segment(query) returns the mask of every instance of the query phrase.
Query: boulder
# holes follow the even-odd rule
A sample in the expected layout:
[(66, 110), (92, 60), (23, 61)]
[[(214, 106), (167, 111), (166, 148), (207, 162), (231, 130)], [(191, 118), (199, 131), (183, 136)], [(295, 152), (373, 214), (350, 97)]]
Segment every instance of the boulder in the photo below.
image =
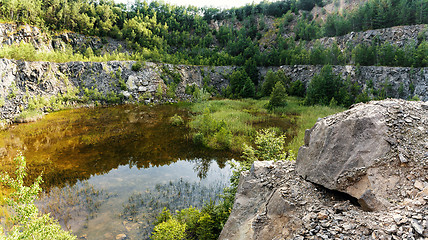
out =
[[(329, 189), (344, 192), (356, 198), (365, 210), (376, 211), (385, 209), (396, 202), (402, 200), (402, 188), (413, 188), (413, 181), (419, 181), (416, 185), (421, 188), (420, 180), (426, 177), (428, 162), (424, 142), (428, 137), (428, 112), (425, 108), (425, 103), (391, 99), (382, 101), (374, 101), (367, 104), (358, 104), (347, 111), (318, 120), (312, 129), (306, 131), (305, 144), (299, 150), (296, 165), (296, 170), (304, 179), (323, 186)], [(412, 174), (412, 181), (409, 181), (408, 174)]]

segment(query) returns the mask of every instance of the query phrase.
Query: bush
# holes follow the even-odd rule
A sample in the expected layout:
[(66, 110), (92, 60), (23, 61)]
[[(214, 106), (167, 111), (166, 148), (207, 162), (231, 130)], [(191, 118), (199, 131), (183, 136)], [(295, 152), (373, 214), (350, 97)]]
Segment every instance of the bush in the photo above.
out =
[(194, 88), (193, 97), (194, 101), (198, 102), (207, 101), (211, 96), (211, 94), (207, 91), (204, 88), (200, 89), (197, 87)]
[(152, 240), (181, 240), (185, 238), (186, 224), (182, 224), (177, 220), (173, 218), (170, 219), (164, 222), (160, 223), (154, 227), (153, 234), (151, 237)]
[(182, 117), (176, 114), (170, 118), (170, 124), (174, 126), (179, 126), (184, 124), (184, 121)]
[(287, 154), (285, 150), (285, 135), (279, 135), (272, 129), (265, 129), (258, 132), (255, 139), (256, 149), (255, 153), (259, 160), (271, 161), (274, 160), (282, 160), (286, 159)]
[(13, 225), (4, 232), (2, 227), (0, 227), (0, 239), (33, 239), (37, 240), (52, 239), (69, 240), (76, 239), (76, 236), (74, 236), (69, 232), (62, 230), (57, 221), (52, 218), (47, 214), (40, 215), (39, 211), (34, 202), (36, 199), (38, 194), (41, 190), (40, 184), (43, 179), (39, 176), (31, 187), (24, 186), (24, 179), (27, 175), (26, 168), (26, 162), (24, 156), (18, 156), (15, 160), (17, 167), (15, 174), (16, 178), (9, 177), (9, 174), (1, 174), (0, 183), (12, 190), (12, 192), (6, 200), (7, 206), (11, 208), (10, 215), (11, 213), (10, 221)]
[(310, 105), (320, 104), (323, 105), (328, 105), (333, 97), (339, 102), (337, 103), (341, 104), (343, 99), (339, 96), (339, 92), (343, 84), (339, 76), (334, 74), (330, 65), (325, 65), (321, 70), (320, 74), (315, 75), (309, 84), (307, 91), (307, 94), (305, 100), (305, 104)]
[(305, 85), (299, 80), (292, 82), (289, 88), (288, 89), (288, 94), (292, 96), (303, 97), (305, 96), (306, 90)]
[(194, 144), (198, 145), (203, 146), (205, 141), (204, 140), (204, 135), (200, 132), (197, 133), (193, 135), (193, 140)]
[(253, 81), (248, 77), (247, 79), (246, 77), (245, 83), (243, 87), (240, 92), (240, 96), (244, 98), (253, 98), (255, 95), (255, 87)]
[(283, 107), (287, 105), (286, 98), (287, 96), (286, 91), (284, 87), (280, 81), (276, 83), (274, 88), (271, 94), (270, 99), (268, 105), (268, 109), (272, 110), (277, 107)]
[(216, 134), (215, 132), (214, 138), (216, 142), (215, 145), (217, 145), (217, 149), (229, 149), (231, 145), (232, 141), (232, 133), (225, 127), (221, 127), (219, 131)]
[(137, 62), (133, 64), (131, 68), (133, 72), (134, 70), (136, 72), (141, 70), (142, 66), (141, 62)]
[(276, 83), (280, 81), (283, 85), (284, 87), (288, 87), (288, 84), (289, 86), (291, 80), (290, 79), (285, 73), (283, 70), (279, 70), (275, 72), (271, 70), (269, 70), (265, 76), (265, 80), (262, 85), (262, 95), (265, 96), (270, 96), (274, 88)]

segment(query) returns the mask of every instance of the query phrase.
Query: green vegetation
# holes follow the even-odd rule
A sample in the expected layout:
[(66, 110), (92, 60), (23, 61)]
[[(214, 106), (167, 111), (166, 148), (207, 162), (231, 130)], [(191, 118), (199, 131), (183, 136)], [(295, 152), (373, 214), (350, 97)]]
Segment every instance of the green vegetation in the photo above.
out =
[(225, 100), (214, 100), (207, 102), (202, 102), (196, 103), (191, 107), (191, 111), (197, 113), (197, 114), (190, 123), (190, 126), (193, 132), (193, 139), (195, 143), (212, 148), (219, 149), (231, 149), (235, 151), (241, 151), (242, 143), (248, 143), (255, 132), (252, 122), (261, 121), (261, 117), (256, 116), (257, 113), (267, 113), (260, 101), (248, 99), (242, 100)]
[(16, 239), (70, 239), (75, 239), (77, 238), (70, 233), (62, 230), (59, 224), (47, 214), (41, 215), (34, 202), (38, 194), (41, 190), (40, 185), (42, 178), (38, 177), (31, 187), (24, 186), (24, 179), (27, 175), (26, 168), (26, 162), (24, 156), (20, 156), (14, 159), (17, 165), (15, 173), (16, 177), (14, 179), (7, 173), (1, 175), (0, 181), (3, 185), (11, 190), (9, 197), (5, 200), (9, 209), (9, 226), (4, 226), (0, 228), (0, 238), (9, 240)]
[(56, 50), (52, 51), (36, 50), (34, 46), (30, 43), (21, 42), (20, 44), (7, 45), (3, 46), (0, 50), (0, 58), (4, 58), (21, 60), (34, 61), (64, 62), (75, 61), (84, 61), (99, 62), (121, 60), (137, 60), (143, 56), (141, 55), (131, 55), (123, 53), (106, 53), (103, 55), (96, 56), (92, 54), (93, 55), (85, 55), (78, 52), (74, 52), (72, 48), (68, 47), (63, 51)]
[[(323, 0), (297, 0), (269, 2), (265, 1), (258, 4), (249, 4), (244, 7), (221, 10), (213, 8), (204, 8), (176, 6), (159, 1), (138, 1), (131, 5), (116, 4), (112, 1), (92, 1), (80, 0), (64, 2), (57, 0), (43, 2), (32, 0), (2, 0), (0, 4), (0, 17), (7, 21), (36, 25), (45, 30), (51, 31), (51, 35), (68, 31), (100, 37), (104, 43), (108, 37), (124, 40), (128, 49), (134, 50), (132, 55), (119, 52), (102, 54), (86, 45), (81, 49), (73, 49), (69, 46), (63, 51), (42, 52), (37, 50), (30, 44), (6, 47), (0, 50), (0, 56), (14, 59), (39, 60), (59, 62), (68, 61), (99, 61), (116, 60), (157, 61), (179, 64), (210, 65), (235, 65), (242, 66), (248, 77), (257, 85), (258, 72), (256, 66), (264, 66), (304, 64), (346, 64), (404, 66), (424, 67), (428, 65), (427, 54), (426, 32), (421, 32), (416, 42), (408, 44), (404, 47), (378, 41), (355, 48), (349, 47), (340, 50), (336, 43), (327, 48), (316, 42), (312, 49), (308, 50), (304, 41), (312, 40), (324, 36), (339, 36), (349, 32), (403, 25), (420, 24), (428, 23), (428, 6), (424, 0), (407, 1), (403, 0), (370, 0), (353, 10), (328, 15), (325, 22), (318, 20), (309, 12), (315, 5), (324, 6)], [(246, 78), (242, 78), (242, 86), (246, 86), (243, 93), (232, 90), (232, 94), (248, 97), (252, 95), (252, 87)], [(285, 38), (281, 36), (289, 32), (288, 24), (293, 24), (294, 37)], [(212, 20), (225, 22), (217, 29), (213, 28), (210, 24)], [(270, 16), (274, 18), (274, 24), (268, 24)], [(133, 69), (138, 70), (140, 65), (136, 63)]]
[(175, 219), (170, 219), (157, 225), (154, 229), (153, 236), (152, 234), (151, 239), (156, 240), (181, 240), (185, 238), (185, 236), (186, 224), (182, 224), (178, 221)]
[(278, 81), (275, 85), (271, 94), (269, 102), (267, 108), (271, 110), (278, 107), (283, 107), (287, 105), (286, 98), (287, 95), (286, 90), (283, 85), (281, 81)]
[(184, 124), (184, 121), (182, 117), (176, 114), (170, 118), (170, 124), (174, 126), (179, 126)]
[(173, 214), (166, 208), (158, 215), (154, 230), (152, 239), (176, 239), (170, 237), (179, 236), (186, 239), (217, 239), (232, 209), (240, 175), (242, 171), (249, 170), (252, 164), (255, 160), (280, 160), (285, 159), (286, 153), (284, 146), (284, 140), (285, 136), (281, 135), (278, 136), (276, 132), (272, 130), (262, 130), (257, 132), (255, 139), (255, 149), (246, 145), (243, 154), (244, 161), (237, 163), (230, 162), (234, 170), (230, 180), (231, 186), (224, 189), (221, 196), (221, 201), (216, 204), (211, 201), (205, 204), (200, 210), (193, 207), (183, 209)]

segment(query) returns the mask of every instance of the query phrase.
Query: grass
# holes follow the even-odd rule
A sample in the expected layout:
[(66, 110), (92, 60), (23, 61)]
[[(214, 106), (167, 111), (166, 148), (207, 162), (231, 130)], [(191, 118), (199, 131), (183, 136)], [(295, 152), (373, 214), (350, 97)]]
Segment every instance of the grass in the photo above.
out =
[(288, 97), (287, 101), (288, 105), (282, 108), (276, 109), (276, 113), (281, 113), (287, 116), (296, 115), (296, 127), (292, 130), (295, 131), (295, 137), (291, 140), (286, 148), (297, 154), (299, 148), (304, 144), (304, 140), (305, 130), (312, 128), (318, 119), (346, 110), (344, 107), (336, 106), (332, 107), (328, 106), (319, 106), (321, 105), (308, 106), (302, 105), (302, 99), (294, 97)]
[[(242, 151), (242, 147), (243, 143), (250, 144), (255, 136), (256, 130), (253, 124), (259, 122), (264, 121), (271, 116), (281, 116), (284, 120), (288, 119), (293, 121), (295, 125), (288, 130), (294, 138), (287, 144), (286, 149), (294, 153), (298, 152), (299, 147), (303, 145), (305, 130), (311, 128), (315, 124), (318, 119), (346, 110), (342, 107), (318, 106), (320, 105), (310, 106), (306, 106), (302, 104), (302, 99), (294, 97), (287, 97), (287, 106), (275, 109), (270, 113), (265, 107), (269, 101), (265, 99), (258, 100), (252, 99), (231, 100), (229, 99), (207, 101), (193, 104), (189, 109), (196, 114), (190, 124), (191, 129), (195, 133), (205, 131), (204, 136), (207, 140), (205, 146), (215, 148), (215, 144), (210, 144), (214, 141), (215, 131), (219, 129), (216, 127), (223, 121), (232, 135), (232, 141), (230, 149), (238, 152)], [(208, 130), (203, 130), (207, 128), (214, 132), (210, 135)], [(215, 126), (207, 127), (211, 122)], [(203, 116), (209, 113), (209, 118)]]
[[(191, 111), (196, 113), (189, 125), (194, 133), (203, 132), (205, 140), (205, 144), (207, 147), (216, 148), (218, 145), (215, 138), (217, 132), (223, 127), (232, 134), (230, 148), (231, 150), (241, 152), (243, 143), (250, 143), (252, 137), (255, 133), (255, 129), (252, 125), (253, 122), (260, 121), (261, 117), (256, 114), (259, 113), (267, 113), (266, 109), (263, 108), (259, 101), (251, 99), (233, 100), (225, 99), (223, 100), (215, 100), (196, 103), (191, 106)], [(219, 144), (223, 146), (225, 144)]]
[(37, 110), (26, 110), (22, 112), (14, 119), (14, 122), (21, 123), (30, 122), (34, 122), (42, 118), (43, 117), (43, 113), (41, 111)]

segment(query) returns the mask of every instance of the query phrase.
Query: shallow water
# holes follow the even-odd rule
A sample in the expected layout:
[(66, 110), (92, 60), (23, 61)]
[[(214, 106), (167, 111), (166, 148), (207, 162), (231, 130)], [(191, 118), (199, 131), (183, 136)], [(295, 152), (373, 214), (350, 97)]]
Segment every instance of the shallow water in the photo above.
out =
[(231, 153), (222, 151), (212, 151), (194, 146), (188, 135), (188, 130), (185, 125), (177, 127), (169, 124), (169, 118), (175, 114), (182, 116), (187, 123), (189, 112), (184, 108), (172, 105), (150, 107), (146, 106), (125, 105), (112, 107), (85, 108), (62, 111), (50, 114), (39, 122), (15, 125), (6, 131), (0, 132), (0, 154), (2, 154), (2, 171), (9, 171), (13, 169), (12, 159), (21, 152), (27, 159), (30, 183), (38, 175), (43, 174), (45, 192), (38, 203), (42, 210), (55, 216), (65, 228), (70, 229), (78, 236), (90, 239), (115, 239), (117, 234), (126, 234), (129, 239), (146, 239), (151, 229), (151, 223), (156, 215), (164, 207), (178, 209), (190, 206), (200, 206), (209, 199), (216, 200), (223, 187), (227, 186), (230, 174), (226, 161), (238, 157)]
[[(150, 106), (123, 105), (110, 107), (85, 108), (61, 111), (47, 115), (39, 122), (15, 125), (6, 131), (0, 132), (0, 150), (2, 172), (13, 170), (12, 158), (21, 153), (28, 159), (29, 182), (42, 173), (44, 192), (38, 204), (42, 211), (47, 212), (59, 220), (62, 226), (84, 239), (116, 239), (117, 234), (125, 234), (130, 239), (147, 239), (152, 228), (152, 223), (158, 213), (165, 207), (173, 211), (190, 206), (201, 207), (204, 202), (211, 200), (216, 201), (223, 188), (228, 185), (231, 171), (225, 161), (239, 158), (239, 155), (230, 152), (209, 150), (194, 146), (189, 135), (189, 130), (186, 126), (189, 116), (188, 109), (176, 105)], [(172, 126), (168, 119), (175, 114), (179, 115), (186, 121), (183, 126)]]

